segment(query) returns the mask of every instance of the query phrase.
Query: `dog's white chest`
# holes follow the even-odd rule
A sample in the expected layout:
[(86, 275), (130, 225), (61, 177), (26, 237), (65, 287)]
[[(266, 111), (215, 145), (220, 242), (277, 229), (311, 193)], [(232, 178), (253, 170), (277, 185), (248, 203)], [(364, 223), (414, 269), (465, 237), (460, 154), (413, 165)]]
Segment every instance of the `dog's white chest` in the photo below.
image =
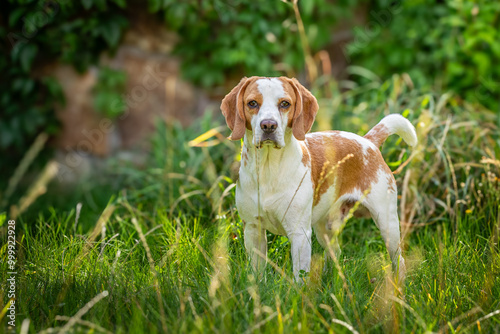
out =
[(262, 228), (266, 229), (275, 234), (287, 235), (282, 223), (283, 217), (287, 208), (283, 209), (287, 198), (286, 193), (278, 191), (274, 188), (256, 182), (250, 178), (244, 177), (238, 181), (236, 192), (236, 202), (240, 216), (247, 222), (261, 222)]
[(268, 168), (266, 164), (262, 164), (259, 169), (254, 165), (249, 163), (246, 167), (242, 166), (240, 173), (240, 177), (236, 189), (236, 202), (238, 209), (240, 215), (244, 221), (253, 223), (260, 222), (264, 228), (275, 234), (286, 235), (290, 228), (290, 218), (293, 217), (293, 221), (298, 224), (302, 223), (302, 218), (303, 210), (297, 209), (306, 206), (312, 206), (312, 185), (311, 181), (310, 170), (300, 163), (300, 159), (290, 166), (287, 170), (273, 169)]

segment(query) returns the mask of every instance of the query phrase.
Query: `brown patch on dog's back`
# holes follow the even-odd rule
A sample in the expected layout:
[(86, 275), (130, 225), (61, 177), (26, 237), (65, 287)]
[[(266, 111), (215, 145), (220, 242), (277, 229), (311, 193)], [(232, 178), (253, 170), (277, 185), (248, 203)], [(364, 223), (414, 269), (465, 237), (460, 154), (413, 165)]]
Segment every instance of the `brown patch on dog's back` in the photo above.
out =
[[(368, 148), (365, 155), (362, 145), (358, 141), (340, 136), (339, 132), (335, 131), (329, 131), (327, 132), (318, 132), (307, 135), (305, 141), (308, 148), (311, 159), (311, 171), (314, 188), (314, 206), (320, 201), (321, 197), (334, 183), (337, 179), (337, 193), (334, 197), (338, 198), (343, 195), (351, 193), (356, 189), (363, 192), (370, 188), (373, 183), (377, 181), (377, 172), (382, 169), (393, 178), (390, 170), (385, 163), (379, 149)], [(349, 153), (353, 156), (348, 157)]]
[(328, 137), (322, 133), (318, 132), (306, 135), (305, 144), (307, 145), (311, 161), (311, 175), (314, 191), (313, 205), (317, 204), (322, 194), (326, 192), (329, 187), (333, 184), (335, 177), (333, 174), (334, 170), (331, 165), (336, 163), (335, 154), (333, 150), (333, 145), (327, 145), (332, 143), (326, 141)]

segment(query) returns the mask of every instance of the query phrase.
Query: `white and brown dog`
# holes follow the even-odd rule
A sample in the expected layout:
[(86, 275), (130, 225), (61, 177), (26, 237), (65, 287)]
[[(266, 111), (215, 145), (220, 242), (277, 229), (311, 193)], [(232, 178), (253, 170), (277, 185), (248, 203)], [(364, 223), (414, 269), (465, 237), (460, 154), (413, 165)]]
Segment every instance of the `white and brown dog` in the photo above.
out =
[(338, 256), (337, 232), (353, 205), (359, 201), (358, 212), (371, 214), (382, 234), (394, 267), (402, 279), (405, 269), (404, 260), (401, 254), (399, 221), (397, 211), (397, 192), (395, 180), (379, 149), (389, 135), (398, 133), (411, 147), (417, 143), (415, 129), (407, 119), (395, 114), (386, 117), (363, 137), (348, 132), (332, 131), (309, 133), (318, 109), (316, 98), (295, 79), (285, 78), (252, 77), (243, 79), (222, 101), (221, 109), (232, 132), (230, 139), (237, 140), (244, 139), (239, 177), (236, 188), (236, 203), (241, 219), (245, 222), (244, 233), (245, 246), (256, 271), (263, 271), (266, 261), (261, 256), (267, 252), (266, 229), (275, 234), (288, 236), (291, 243), (294, 276), (298, 281), (301, 270), (309, 272), (311, 260), (311, 237), (313, 228), (321, 245), (326, 248), (330, 243)]

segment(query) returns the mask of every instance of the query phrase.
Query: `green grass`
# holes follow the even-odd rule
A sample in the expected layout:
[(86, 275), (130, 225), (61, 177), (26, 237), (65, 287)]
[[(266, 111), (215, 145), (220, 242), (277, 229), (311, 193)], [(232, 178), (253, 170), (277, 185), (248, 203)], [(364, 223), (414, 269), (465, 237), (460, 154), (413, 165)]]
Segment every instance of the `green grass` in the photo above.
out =
[[(395, 291), (390, 274), (390, 262), (378, 230), (370, 219), (350, 219), (341, 236), (342, 253), (338, 267), (330, 264), (323, 272), (323, 249), (313, 239), (313, 265), (307, 284), (300, 286), (293, 283), (289, 243), (286, 238), (269, 234), (269, 262), (262, 280), (249, 267), (243, 244), (242, 225), (234, 205), (231, 165), (237, 159), (239, 144), (225, 142), (210, 148), (189, 147), (187, 142), (223, 121), (212, 122), (209, 115), (192, 128), (184, 130), (160, 125), (154, 138), (148, 168), (141, 170), (116, 164), (105, 178), (120, 181), (104, 191), (105, 183), (94, 190), (83, 188), (62, 202), (49, 194), (18, 219), (18, 293), (17, 328), (24, 319), (30, 319), (30, 332), (50, 332), (70, 325), (73, 332), (155, 333), (167, 330), (172, 333), (187, 332), (243, 333), (340, 332), (379, 333), (398, 332), (493, 333), (500, 328), (500, 261), (498, 241), (500, 225), (500, 161), (499, 119), (493, 114), (455, 98), (421, 94), (395, 78), (371, 88), (359, 88), (321, 100), (323, 87), (314, 87), (323, 107), (321, 116), (337, 128), (363, 134), (387, 112), (403, 112), (416, 126), (421, 144), (411, 151), (397, 138), (390, 138), (383, 148), (383, 155), (394, 171), (410, 157), (410, 162), (397, 177), (408, 275), (401, 293)], [(75, 223), (77, 202), (83, 202), (82, 215)], [(0, 290), (1, 310), (5, 307), (7, 296)], [(2, 259), (1, 280), (6, 281), (6, 265)], [(93, 300), (91, 307), (84, 315), (78, 312)], [(341, 102), (333, 109), (329, 103), (337, 99)], [(0, 257), (6, 258), (5, 247), (1, 247)], [(5, 225), (0, 231), (5, 237)]]

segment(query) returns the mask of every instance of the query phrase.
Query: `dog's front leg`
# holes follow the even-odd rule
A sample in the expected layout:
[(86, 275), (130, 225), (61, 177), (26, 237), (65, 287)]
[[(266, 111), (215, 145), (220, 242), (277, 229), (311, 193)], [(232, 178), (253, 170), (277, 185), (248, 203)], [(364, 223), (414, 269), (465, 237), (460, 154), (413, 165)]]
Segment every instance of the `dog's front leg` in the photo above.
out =
[(245, 246), (247, 253), (250, 258), (252, 264), (256, 274), (262, 276), (264, 272), (266, 261), (265, 257), (267, 254), (267, 238), (265, 229), (261, 228), (260, 224), (250, 223), (246, 222), (244, 230), (244, 240)]
[(301, 277), (301, 273), (307, 273), (310, 271), (311, 259), (311, 239), (312, 231), (310, 227), (308, 228), (301, 228), (287, 234), (291, 243), (291, 250), (293, 265), (293, 272), (296, 282), (302, 283), (304, 281), (304, 277)]

